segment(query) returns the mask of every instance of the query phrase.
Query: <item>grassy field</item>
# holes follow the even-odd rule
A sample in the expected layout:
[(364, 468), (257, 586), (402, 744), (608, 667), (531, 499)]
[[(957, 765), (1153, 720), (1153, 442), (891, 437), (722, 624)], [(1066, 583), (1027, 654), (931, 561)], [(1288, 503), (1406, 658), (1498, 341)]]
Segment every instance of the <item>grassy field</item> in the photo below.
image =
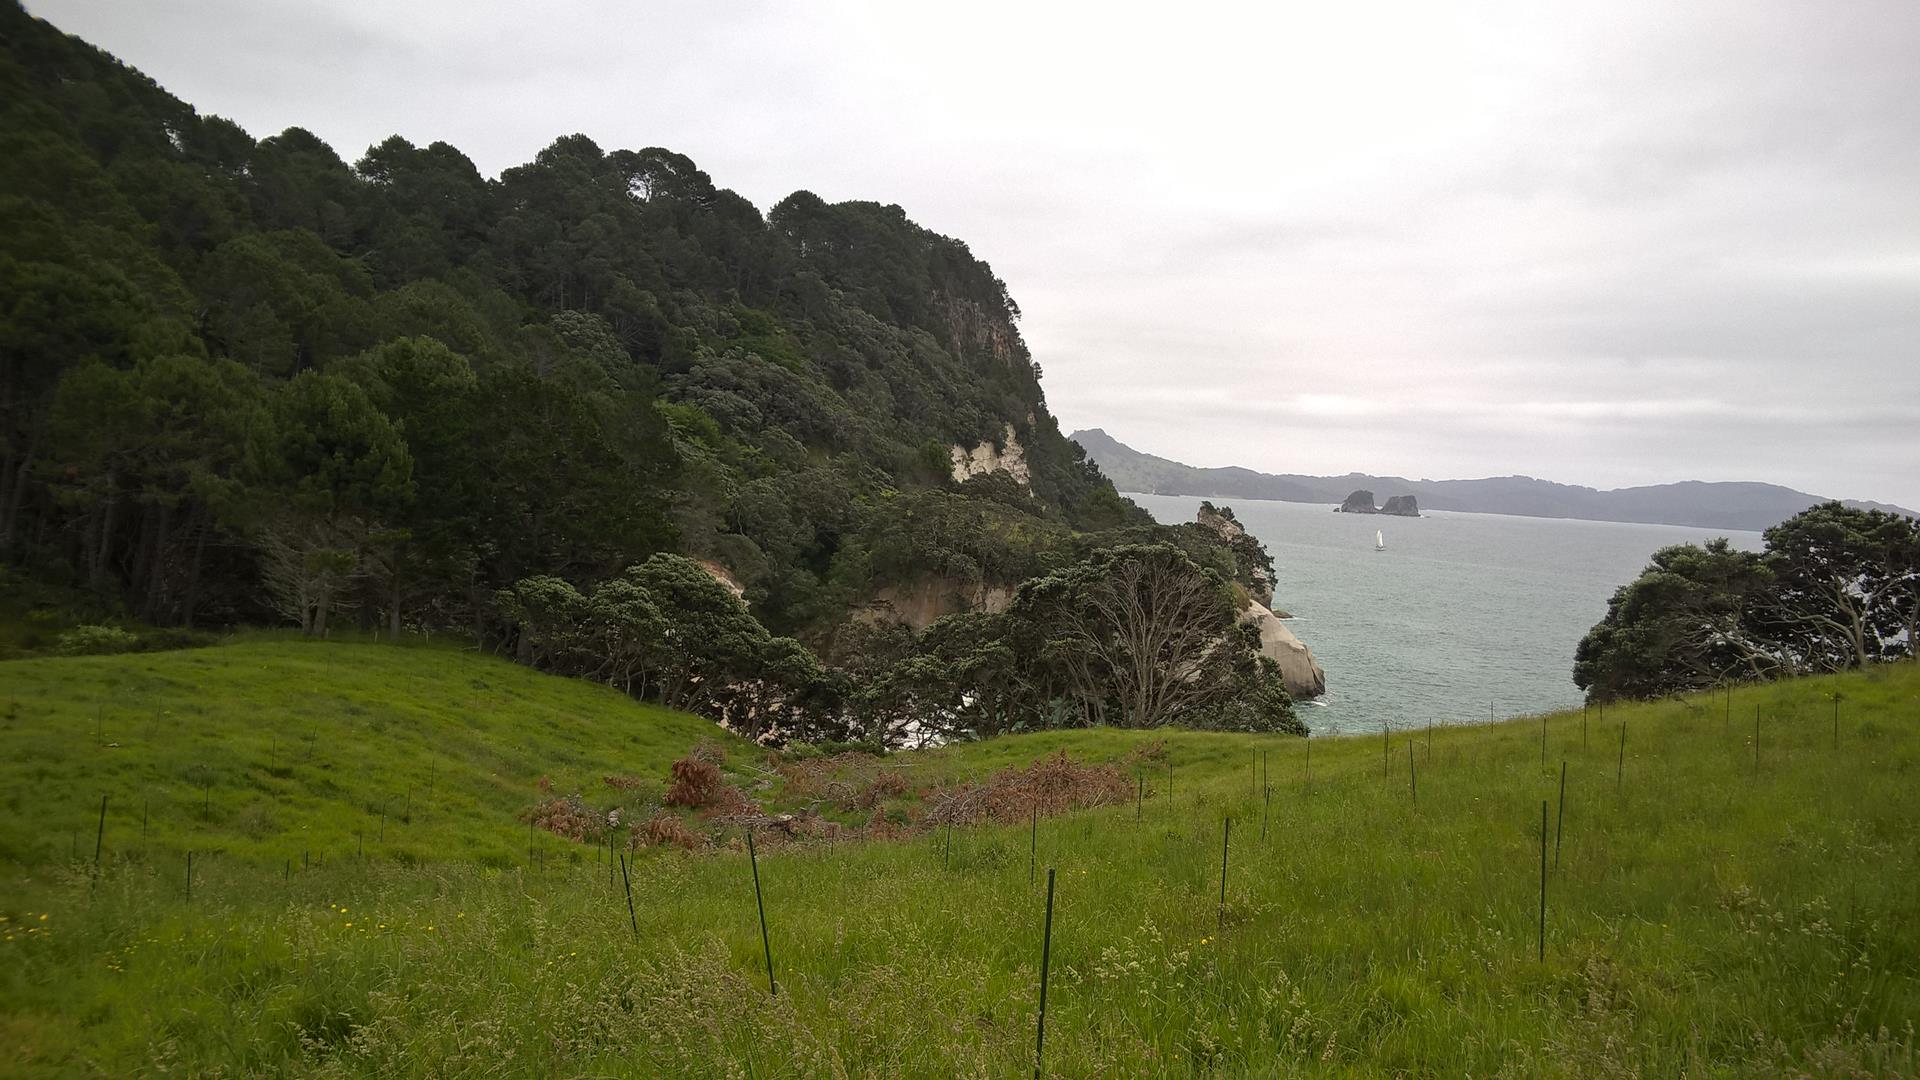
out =
[[(161, 852), (231, 858), (255, 865), (325, 862), (364, 852), (385, 861), (525, 862), (530, 836), (515, 815), (536, 800), (541, 777), (563, 792), (599, 783), (607, 773), (664, 777), (669, 763), (703, 737), (746, 746), (700, 718), (647, 706), (593, 683), (549, 677), (500, 659), (438, 646), (322, 643), (265, 636), (222, 647), (120, 656), (33, 659), (0, 663), (0, 800), (0, 863), (35, 864), (93, 855), (101, 796), (108, 797), (107, 833), (115, 853), (153, 859)], [(570, 846), (544, 834), (536, 839), (555, 854)]]
[[(653, 777), (713, 728), (593, 689), (447, 649), (261, 641), (192, 652), (0, 664), (7, 811), (0, 823), (0, 1072), (24, 1076), (153, 1073), (401, 1076), (1008, 1076), (1032, 1074), (1047, 868), (1057, 869), (1044, 1069), (1050, 1075), (1913, 1076), (1920, 1067), (1920, 672), (1910, 666), (1691, 699), (1427, 733), (1415, 719), (1389, 739), (1315, 740), (1300, 740), (1172, 732), (1143, 802), (1041, 819), (1038, 829), (981, 827), (880, 841), (777, 847), (758, 859), (777, 994), (770, 994), (747, 854), (642, 852), (632, 867), (632, 905), (595, 848), (544, 836), (530, 864), (522, 819), (543, 775), (564, 792), (621, 772)], [(894, 758), (917, 776), (975, 776), (1064, 748), (1078, 759), (1117, 760), (1164, 737), (1099, 730), (1026, 736)], [(1538, 954), (1542, 801), (1549, 805), (1544, 960)], [(91, 871), (100, 794), (110, 799), (102, 871)], [(756, 755), (732, 742), (731, 773), (750, 782)], [(387, 835), (354, 849), (383, 806)], [(1223, 827), (1232, 821), (1222, 904)], [(409, 788), (413, 819), (394, 823)], [(183, 861), (197, 851), (190, 898)]]

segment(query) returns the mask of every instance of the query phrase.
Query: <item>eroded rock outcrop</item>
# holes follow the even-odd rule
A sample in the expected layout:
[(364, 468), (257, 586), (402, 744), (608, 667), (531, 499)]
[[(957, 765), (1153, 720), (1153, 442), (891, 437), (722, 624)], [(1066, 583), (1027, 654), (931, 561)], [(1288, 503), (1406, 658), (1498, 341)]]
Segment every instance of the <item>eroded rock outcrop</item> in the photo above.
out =
[(991, 442), (984, 442), (969, 449), (958, 444), (949, 447), (953, 481), (957, 483), (963, 482), (970, 477), (1003, 470), (1023, 486), (1030, 484), (1030, 473), (1023, 448), (1019, 442), (1013, 425), (1009, 422), (1005, 427), (1002, 445), (997, 447)]
[(1250, 603), (1242, 618), (1256, 627), (1260, 633), (1261, 653), (1277, 663), (1287, 692), (1296, 699), (1306, 699), (1320, 696), (1326, 689), (1325, 673), (1307, 646), (1268, 608), (1257, 603)]
[(1390, 496), (1380, 510), (1380, 514), (1408, 517), (1421, 517), (1416, 498), (1412, 495)]
[(711, 559), (696, 560), (700, 568), (744, 602), (745, 588), (731, 573), (726, 567)]
[(932, 578), (909, 584), (883, 586), (853, 612), (853, 619), (876, 623), (902, 622), (918, 633), (943, 616), (979, 610), (995, 613), (1007, 610), (1013, 596), (1013, 587), (993, 584), (957, 582), (949, 579)]

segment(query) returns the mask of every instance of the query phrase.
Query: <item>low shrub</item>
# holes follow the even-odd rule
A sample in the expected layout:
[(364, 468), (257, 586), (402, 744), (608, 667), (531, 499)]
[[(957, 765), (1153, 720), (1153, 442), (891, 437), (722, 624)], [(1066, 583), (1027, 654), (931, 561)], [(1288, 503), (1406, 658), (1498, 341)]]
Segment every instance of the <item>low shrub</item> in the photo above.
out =
[(55, 650), (59, 655), (104, 655), (137, 651), (141, 646), (139, 636), (114, 625), (80, 625), (57, 636)]
[(709, 762), (691, 756), (674, 761), (671, 766), (671, 780), (664, 801), (670, 805), (697, 809), (715, 805), (719, 799), (721, 789), (725, 786), (719, 767)]

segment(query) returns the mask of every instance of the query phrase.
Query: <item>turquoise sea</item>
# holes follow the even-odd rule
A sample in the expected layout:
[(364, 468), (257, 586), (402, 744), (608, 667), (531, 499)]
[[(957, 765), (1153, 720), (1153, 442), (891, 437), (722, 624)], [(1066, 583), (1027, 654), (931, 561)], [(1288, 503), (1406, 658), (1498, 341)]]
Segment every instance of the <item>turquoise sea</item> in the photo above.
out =
[[(1329, 505), (1217, 499), (1232, 507), (1243, 526), (1266, 545), (1277, 566), (1276, 606), (1295, 616), (1289, 627), (1310, 647), (1327, 674), (1328, 692), (1316, 704), (1299, 710), (1315, 733), (1378, 731), (1383, 722), (1398, 728), (1474, 721), (1578, 706), (1582, 698), (1570, 679), (1576, 642), (1603, 616), (1612, 591), (1635, 577), (1658, 547), (1727, 535), (1737, 547), (1759, 549), (1760, 533), (1681, 527), (1433, 511), (1420, 518), (1336, 514)], [(1202, 500), (1196, 497), (1130, 494), (1161, 522), (1192, 521)], [(1374, 551), (1375, 529), (1385, 533), (1386, 550)]]

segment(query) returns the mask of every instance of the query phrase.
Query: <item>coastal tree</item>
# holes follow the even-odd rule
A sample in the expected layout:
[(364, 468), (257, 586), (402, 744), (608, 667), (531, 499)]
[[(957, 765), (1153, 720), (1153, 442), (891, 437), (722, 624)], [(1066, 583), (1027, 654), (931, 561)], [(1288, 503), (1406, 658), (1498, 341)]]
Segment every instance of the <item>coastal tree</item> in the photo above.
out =
[(1912, 651), (1920, 604), (1920, 529), (1913, 518), (1831, 502), (1811, 508), (1765, 531), (1768, 559), (1776, 584), (1766, 614), (1768, 629), (1800, 657), (1800, 666), (1812, 670), (1843, 670)]
[(1574, 683), (1596, 700), (1644, 697), (1714, 686), (1727, 679), (1772, 677), (1787, 662), (1777, 642), (1768, 637), (1758, 615), (1773, 583), (1773, 572), (1760, 553), (1734, 549), (1724, 537), (1703, 545), (1674, 545), (1659, 550), (1636, 580), (1614, 591), (1605, 617), (1586, 634), (1575, 650)]
[(1064, 569), (1026, 582), (1020, 587), (1010, 611), (1017, 619), (1030, 620), (1036, 629), (1038, 661), (1061, 675), (1092, 721), (1131, 727), (1159, 727), (1220, 703), (1223, 698), (1244, 688), (1250, 672), (1243, 666), (1255, 643), (1237, 631), (1237, 614), (1231, 590), (1223, 576), (1201, 567), (1172, 544), (1114, 546)]
[(1725, 539), (1661, 549), (1638, 578), (1615, 592), (1605, 618), (1584, 637), (1575, 653), (1574, 682), (1594, 699), (1653, 696), (1714, 685), (1729, 678), (1765, 679), (1810, 672), (1845, 670), (1913, 654), (1920, 623), (1920, 522), (1899, 515), (1827, 502), (1766, 530), (1764, 552), (1737, 551)]
[(567, 674), (577, 674), (588, 607), (586, 600), (572, 583), (551, 575), (535, 575), (523, 579), (496, 594), (495, 602), (501, 614), (513, 629), (516, 657), (520, 662)]
[(497, 593), (494, 605), (513, 633), (516, 654), (522, 661), (560, 673), (594, 678), (639, 696), (652, 696), (666, 706), (699, 712), (727, 722), (751, 737), (785, 736), (810, 728), (807, 721), (821, 700), (829, 691), (827, 673), (810, 651), (794, 639), (771, 636), (733, 592), (692, 559), (662, 552), (583, 592), (568, 581), (551, 575), (532, 575)]

